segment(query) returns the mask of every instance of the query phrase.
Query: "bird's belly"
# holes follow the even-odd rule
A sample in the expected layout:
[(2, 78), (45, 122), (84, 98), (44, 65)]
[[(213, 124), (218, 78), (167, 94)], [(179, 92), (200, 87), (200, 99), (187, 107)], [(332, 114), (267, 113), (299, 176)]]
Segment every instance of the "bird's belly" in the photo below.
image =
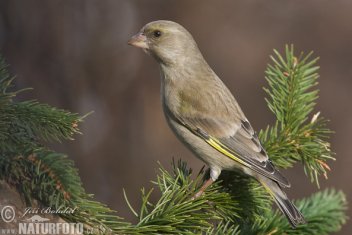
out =
[(233, 170), (238, 169), (246, 171), (245, 167), (237, 162), (221, 153), (215, 149), (207, 143), (202, 139), (191, 132), (186, 128), (173, 120), (167, 117), (168, 123), (171, 128), (177, 137), (199, 158), (206, 163), (209, 167), (213, 167), (218, 168), (221, 170)]

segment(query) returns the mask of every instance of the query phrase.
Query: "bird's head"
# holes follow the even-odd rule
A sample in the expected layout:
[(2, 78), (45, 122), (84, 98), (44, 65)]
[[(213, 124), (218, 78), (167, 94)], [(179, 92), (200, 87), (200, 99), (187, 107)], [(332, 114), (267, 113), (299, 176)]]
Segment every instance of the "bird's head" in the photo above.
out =
[(135, 35), (128, 41), (128, 44), (137, 47), (142, 48), (146, 53), (150, 54), (155, 57), (158, 62), (162, 64), (167, 65), (178, 63), (184, 63), (188, 60), (196, 59), (191, 57), (199, 56), (200, 54), (199, 50), (191, 34), (183, 27), (177, 23), (170, 21), (161, 20), (157, 21), (154, 21), (147, 24)]

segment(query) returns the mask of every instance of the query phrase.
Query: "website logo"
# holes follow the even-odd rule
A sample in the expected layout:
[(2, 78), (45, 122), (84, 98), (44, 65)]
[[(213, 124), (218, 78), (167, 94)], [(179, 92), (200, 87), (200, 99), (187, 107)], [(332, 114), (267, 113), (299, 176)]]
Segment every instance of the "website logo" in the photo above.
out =
[(50, 235), (63, 234), (84, 234), (84, 227), (82, 223), (69, 223), (62, 220), (58, 222), (56, 221), (51, 221), (52, 216), (58, 216), (61, 214), (70, 214), (74, 213), (77, 208), (59, 208), (55, 210), (51, 209), (50, 207), (46, 208), (25, 208), (24, 212), (19, 214), (23, 215), (16, 219), (16, 212), (13, 206), (5, 205), (7, 206), (0, 207), (0, 218), (3, 222), (8, 223), (15, 223), (15, 228), (12, 224), (7, 228), (0, 228), (0, 234), (46, 234)]

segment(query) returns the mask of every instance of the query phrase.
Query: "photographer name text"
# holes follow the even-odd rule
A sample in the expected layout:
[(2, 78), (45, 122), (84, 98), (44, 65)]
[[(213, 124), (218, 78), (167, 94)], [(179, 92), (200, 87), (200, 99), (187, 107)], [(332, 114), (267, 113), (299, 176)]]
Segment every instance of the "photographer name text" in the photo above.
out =
[(61, 207), (56, 209), (50, 208), (52, 207), (37, 208), (27, 207), (26, 209), (25, 207), (24, 213), (22, 217), (23, 217), (27, 215), (36, 214), (73, 214), (77, 209), (77, 207), (73, 208), (67, 207)]

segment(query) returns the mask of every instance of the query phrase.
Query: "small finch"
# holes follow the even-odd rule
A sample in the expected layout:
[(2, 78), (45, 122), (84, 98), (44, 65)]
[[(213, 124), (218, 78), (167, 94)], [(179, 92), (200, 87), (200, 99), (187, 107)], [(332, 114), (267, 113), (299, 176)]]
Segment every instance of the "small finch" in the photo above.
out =
[(161, 73), (161, 93), (163, 110), (167, 121), (170, 127), (176, 135), (192, 152), (210, 167), (210, 177), (196, 194), (195, 198), (201, 196), (207, 187), (217, 180), (222, 170), (239, 170), (257, 179), (268, 191), (293, 227), (305, 222), (302, 214), (288, 198), (282, 188), (290, 187), (288, 180), (274, 167), (251, 125), (245, 116), (237, 102), (229, 90), (205, 61), (192, 35), (183, 27), (175, 22), (161, 20), (148, 23), (138, 33), (129, 40), (128, 44), (141, 48), (147, 53), (153, 56), (160, 65)]

